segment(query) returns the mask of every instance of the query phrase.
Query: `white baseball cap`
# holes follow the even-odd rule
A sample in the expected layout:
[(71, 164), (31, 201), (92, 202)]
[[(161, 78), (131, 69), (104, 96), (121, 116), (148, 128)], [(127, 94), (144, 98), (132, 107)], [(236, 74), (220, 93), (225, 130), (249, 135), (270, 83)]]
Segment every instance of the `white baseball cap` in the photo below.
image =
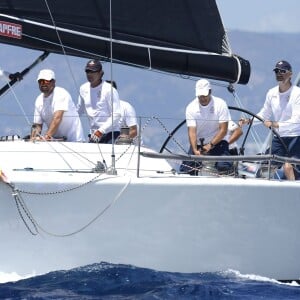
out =
[(201, 79), (196, 82), (195, 90), (196, 96), (207, 96), (209, 93), (211, 89), (211, 86), (209, 81), (205, 79)]
[(53, 79), (55, 80), (55, 75), (54, 71), (53, 71), (49, 69), (44, 69), (40, 71), (38, 76), (37, 81), (42, 80), (40, 79), (48, 80), (49, 80), (49, 81)]

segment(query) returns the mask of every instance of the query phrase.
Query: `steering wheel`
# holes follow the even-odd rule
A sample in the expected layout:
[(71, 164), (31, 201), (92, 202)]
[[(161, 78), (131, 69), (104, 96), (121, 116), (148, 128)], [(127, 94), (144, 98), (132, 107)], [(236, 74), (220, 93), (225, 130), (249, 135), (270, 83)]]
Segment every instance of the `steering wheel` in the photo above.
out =
[[(260, 122), (264, 123), (264, 120), (260, 117), (252, 112), (242, 108), (236, 107), (228, 106), (229, 110), (233, 110), (242, 112), (251, 116), (252, 116), (251, 121), (249, 125), (246, 133), (242, 141), (240, 155), (244, 155), (244, 147), (249, 134), (251, 128), (253, 124), (253, 120), (257, 118)], [(166, 139), (163, 143), (160, 149), (159, 153), (161, 153), (165, 150), (166, 150), (171, 153), (171, 151), (167, 149), (167, 146), (169, 142), (173, 137), (178, 130), (185, 124), (186, 124), (186, 120), (183, 120), (174, 128)], [(273, 133), (276, 136), (284, 147), (289, 156), (289, 152), (288, 148), (278, 133), (274, 129), (274, 128), (269, 127), (270, 131), (271, 129)]]

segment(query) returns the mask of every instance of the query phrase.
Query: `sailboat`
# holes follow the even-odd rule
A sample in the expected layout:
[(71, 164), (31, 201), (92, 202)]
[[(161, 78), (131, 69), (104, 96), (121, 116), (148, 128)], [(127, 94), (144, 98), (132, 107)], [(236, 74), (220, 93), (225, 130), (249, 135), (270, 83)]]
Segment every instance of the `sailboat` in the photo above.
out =
[[(66, 269), (101, 261), (126, 264), (172, 272), (212, 272), (234, 269), (246, 274), (251, 273), (281, 280), (296, 280), (300, 278), (298, 263), (300, 244), (298, 237), (300, 203), (298, 199), (300, 190), (299, 182), (273, 180), (271, 174), (270, 160), (286, 161), (288, 159), (269, 155), (241, 155), (229, 157), (239, 165), (232, 175), (210, 172), (209, 160), (218, 161), (219, 157), (201, 157), (170, 151), (168, 142), (173, 139), (178, 127), (168, 133), (168, 138), (158, 151), (142, 144), (140, 136), (136, 143), (106, 144), (76, 143), (64, 141), (34, 142), (15, 136), (2, 137), (0, 144), (0, 208), (1, 248), (0, 271), (5, 272), (16, 272), (21, 275), (33, 273), (40, 274), (55, 270)], [(10, 92), (15, 84), (51, 53), (89, 58), (97, 57), (104, 61), (198, 78), (202, 77), (227, 83), (231, 90), (234, 84), (247, 84), (251, 73), (250, 62), (232, 52), (215, 0), (177, 0), (171, 1), (111, 0), (75, 2), (69, 1), (8, 0), (0, 2), (0, 43), (44, 51), (33, 63), (15, 76), (0, 90), (0, 94)], [(198, 177), (180, 173), (171, 163), (177, 160), (208, 160), (208, 169), (200, 171)]]

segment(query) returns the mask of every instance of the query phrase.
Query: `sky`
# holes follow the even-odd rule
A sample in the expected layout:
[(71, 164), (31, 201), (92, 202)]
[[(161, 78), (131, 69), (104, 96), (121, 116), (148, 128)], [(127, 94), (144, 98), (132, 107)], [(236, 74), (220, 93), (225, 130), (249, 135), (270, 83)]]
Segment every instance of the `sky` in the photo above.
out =
[(280, 32), (299, 33), (300, 31), (299, 13), (300, 9), (300, 0), (216, 0), (223, 21), (224, 27), (228, 30), (236, 30), (260, 32)]

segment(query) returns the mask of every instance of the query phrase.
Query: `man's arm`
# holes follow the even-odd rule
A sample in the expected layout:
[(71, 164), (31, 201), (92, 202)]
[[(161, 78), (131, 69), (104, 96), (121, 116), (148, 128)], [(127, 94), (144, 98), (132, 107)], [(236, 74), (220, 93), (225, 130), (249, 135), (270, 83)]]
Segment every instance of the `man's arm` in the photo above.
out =
[(228, 122), (221, 122), (223, 123), (219, 123), (219, 129), (216, 135), (210, 142), (214, 144), (212, 145), (215, 145), (222, 141), (226, 135), (228, 130)]
[(135, 138), (137, 135), (137, 125), (132, 125), (134, 126), (130, 126), (129, 129), (129, 134), (130, 138)]
[(228, 143), (231, 144), (238, 140), (243, 133), (242, 129), (240, 129), (242, 128), (238, 126), (232, 133), (229, 138), (229, 139)]
[(54, 111), (53, 117), (47, 132), (45, 135), (45, 139), (51, 139), (55, 134), (62, 120), (64, 112), (63, 110), (59, 110), (55, 112)]
[(204, 145), (203, 149), (205, 152), (209, 152), (214, 146), (223, 140), (227, 133), (228, 127), (228, 122), (221, 122), (223, 123), (219, 123), (219, 129), (217, 133), (208, 144)]
[(197, 131), (196, 127), (188, 127), (188, 134), (189, 140), (192, 150), (195, 155), (199, 155), (201, 154), (199, 150), (197, 148)]
[(42, 124), (40, 124), (34, 123), (31, 128), (31, 134), (30, 138), (31, 140), (36, 138), (41, 134), (42, 130)]

